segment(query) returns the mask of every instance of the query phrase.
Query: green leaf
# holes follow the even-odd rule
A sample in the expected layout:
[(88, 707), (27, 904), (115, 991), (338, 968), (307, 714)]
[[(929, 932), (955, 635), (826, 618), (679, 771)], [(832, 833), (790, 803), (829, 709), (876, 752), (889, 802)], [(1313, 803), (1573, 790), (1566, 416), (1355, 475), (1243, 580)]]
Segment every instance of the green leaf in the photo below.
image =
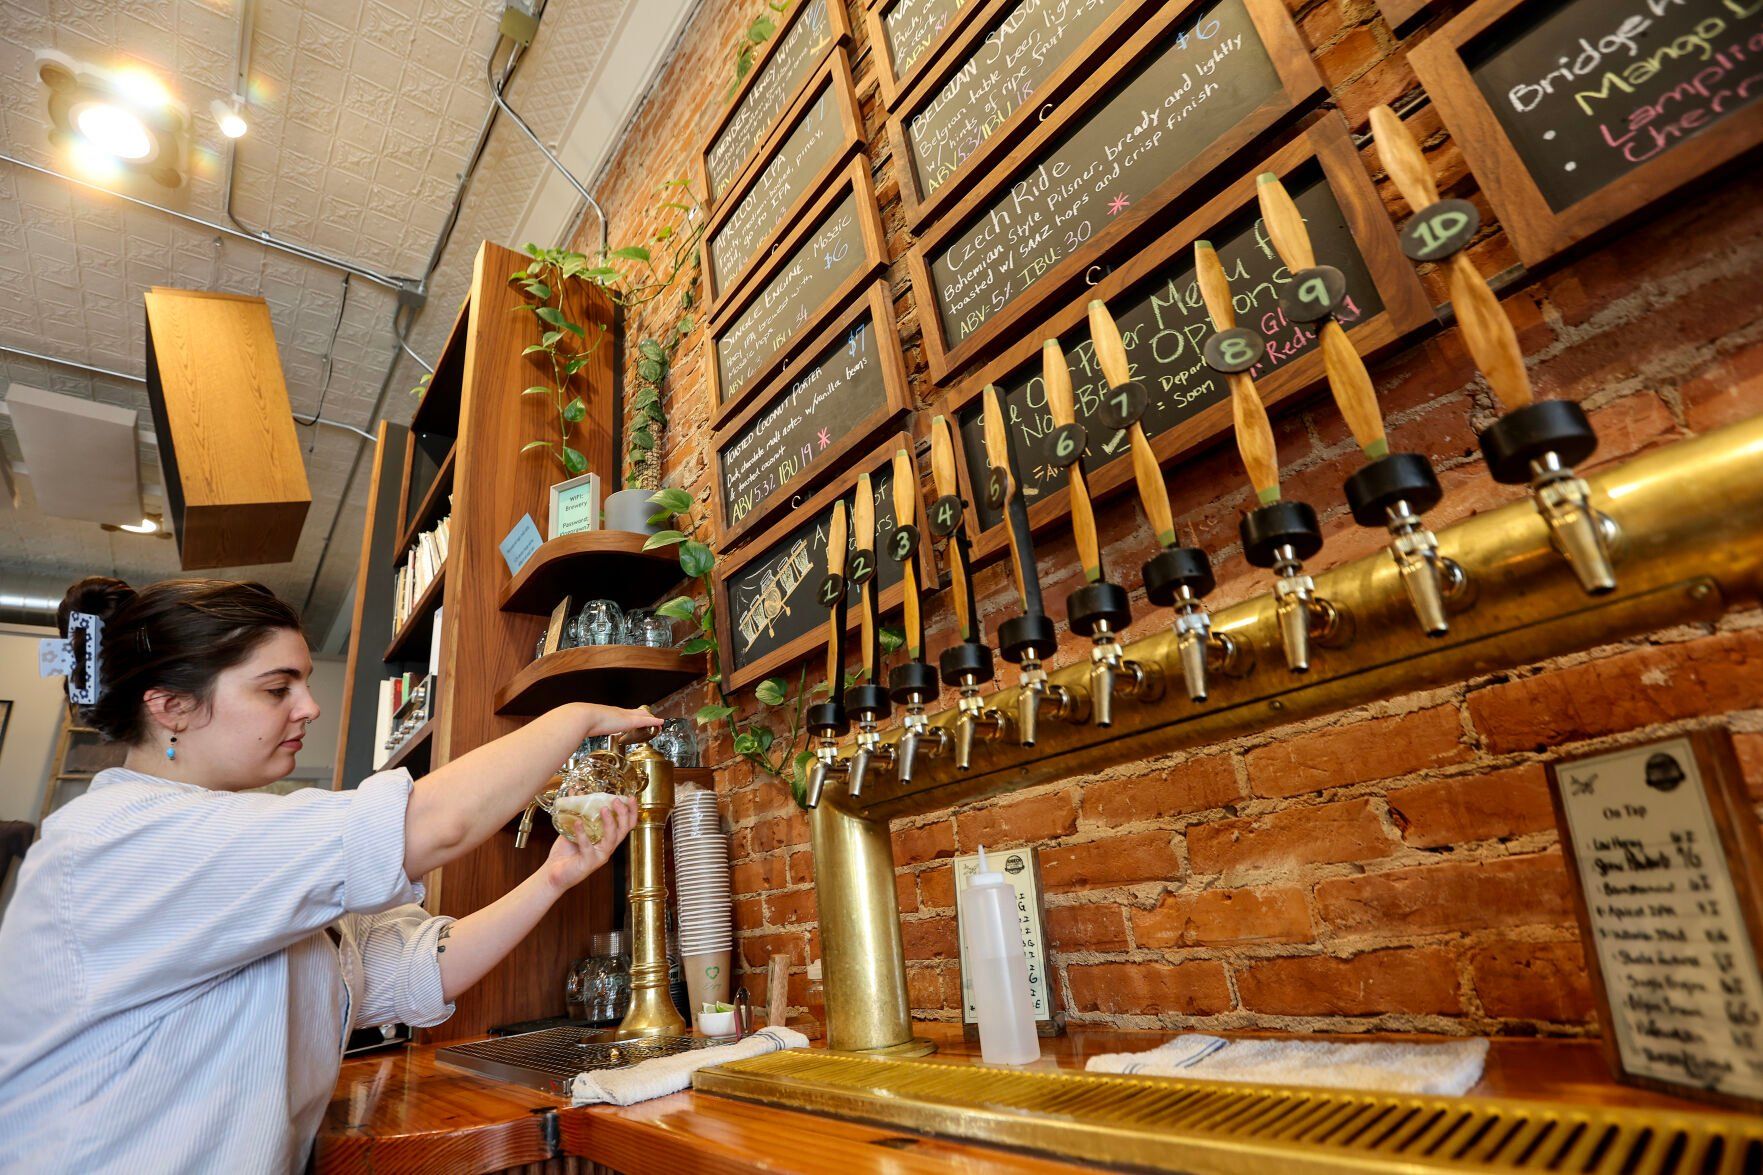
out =
[(548, 300), (554, 295), (551, 287), (541, 281), (533, 280), (524, 283), (524, 288), (529, 294), (542, 300)]
[(647, 539), (642, 549), (648, 551), (684, 542), (688, 536), (677, 530), (668, 529), (658, 532)]
[(526, 346), (522, 352), (522, 356), (537, 353), (548, 352), (548, 347), (541, 344), (534, 344)]
[(642, 355), (658, 362), (664, 361), (665, 353), (660, 343), (652, 338), (644, 338), (637, 346)]
[(556, 308), (548, 306), (540, 306), (534, 311), (538, 318), (555, 326), (563, 326), (566, 321), (564, 314)]
[(640, 246), (626, 246), (611, 251), (607, 256), (611, 257), (648, 263), (651, 259), (651, 254), (647, 249)]
[(664, 412), (658, 402), (642, 406), (639, 411), (648, 420), (657, 427), (665, 427), (667, 420)]
[(685, 490), (675, 487), (663, 487), (650, 496), (649, 502), (674, 514), (686, 513), (690, 508), (693, 501), (692, 495)]
[(707, 635), (711, 633), (714, 623), (714, 616), (711, 608), (706, 607), (700, 616), (698, 624), (700, 631)]
[(588, 464), (584, 454), (565, 444), (562, 448), (563, 461), (567, 472), (572, 476), (577, 476), (588, 471)]
[(659, 403), (659, 392), (650, 386), (639, 391), (632, 401), (633, 407), (639, 410)]
[(674, 231), (671, 225), (663, 225), (655, 232), (655, 239), (658, 241), (664, 241), (671, 237)]
[(695, 637), (688, 640), (682, 645), (680, 650), (683, 654), (690, 655), (707, 651), (714, 646), (714, 642), (702, 637)]
[(620, 271), (614, 267), (606, 266), (601, 266), (583, 270), (581, 276), (594, 280), (600, 280), (620, 276)]
[(694, 323), (694, 319), (692, 315), (688, 313), (683, 315), (676, 325), (676, 332), (678, 336), (682, 338), (693, 329)]
[(563, 419), (571, 423), (577, 423), (585, 417), (586, 405), (580, 396), (575, 396), (565, 407), (562, 413)]
[(691, 620), (695, 614), (697, 604), (690, 596), (677, 596), (667, 601), (653, 610), (658, 615), (681, 620)]
[(747, 32), (748, 39), (755, 45), (763, 42), (774, 34), (776, 28), (775, 23), (766, 17), (761, 16), (754, 19)]
[(565, 321), (560, 324), (562, 328), (576, 335), (577, 337), (585, 339), (586, 335), (585, 329), (580, 325), (570, 321)]
[(884, 653), (892, 652), (903, 646), (905, 639), (903, 630), (895, 627), (884, 626), (878, 629), (878, 637), (881, 648)]
[(733, 741), (732, 748), (736, 754), (745, 757), (751, 757), (760, 753), (759, 739), (751, 732), (740, 732)]
[(522, 391), (521, 395), (542, 395), (549, 396), (553, 394), (553, 389), (545, 386), (539, 386), (535, 385)]
[(557, 330), (552, 330), (544, 333), (541, 337), (541, 349), (550, 350), (562, 337), (562, 332)]
[(701, 707), (696, 713), (695, 720), (702, 725), (708, 725), (722, 720), (730, 716), (735, 712), (733, 707), (727, 705), (712, 703)]
[(554, 442), (540, 440), (528, 441), (519, 451), (523, 453), (536, 448), (550, 448)]
[(755, 689), (755, 697), (762, 703), (768, 706), (775, 706), (781, 704), (785, 700), (787, 688), (785, 681), (777, 676), (763, 680)]
[(637, 371), (639, 378), (652, 384), (658, 383), (664, 375), (664, 369), (661, 363), (653, 359), (645, 358), (638, 362)]
[(633, 429), (628, 438), (630, 448), (645, 452), (653, 450), (655, 443), (653, 435), (648, 431), (641, 429)]
[(680, 547), (680, 564), (683, 571), (690, 577), (700, 577), (708, 574), (714, 565), (714, 554), (706, 544), (694, 539), (687, 539)]
[(761, 752), (767, 752), (775, 742), (775, 733), (767, 726), (758, 726), (755, 732), (759, 742)]

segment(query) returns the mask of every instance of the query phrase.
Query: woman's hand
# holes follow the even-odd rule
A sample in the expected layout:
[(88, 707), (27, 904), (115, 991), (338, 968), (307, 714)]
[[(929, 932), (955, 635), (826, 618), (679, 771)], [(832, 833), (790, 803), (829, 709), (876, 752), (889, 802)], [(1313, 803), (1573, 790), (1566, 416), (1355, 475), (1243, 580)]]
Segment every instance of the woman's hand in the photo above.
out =
[(548, 884), (559, 893), (580, 883), (607, 861), (635, 824), (639, 805), (635, 797), (621, 796), (601, 809), (602, 836), (597, 844), (588, 842), (579, 817), (565, 816), (558, 821), (572, 828), (576, 839), (558, 835), (541, 870)]
[(663, 725), (662, 719), (649, 712), (647, 708), (629, 709), (582, 702), (586, 712), (586, 725), (583, 737), (611, 735), (633, 730), (658, 729)]

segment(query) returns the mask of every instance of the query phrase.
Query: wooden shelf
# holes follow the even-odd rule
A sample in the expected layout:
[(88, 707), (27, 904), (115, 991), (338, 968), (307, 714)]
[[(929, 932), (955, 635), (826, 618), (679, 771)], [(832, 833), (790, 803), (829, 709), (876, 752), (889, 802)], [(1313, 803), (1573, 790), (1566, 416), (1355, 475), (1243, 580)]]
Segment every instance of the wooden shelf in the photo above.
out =
[(643, 552), (647, 536), (621, 531), (597, 530), (564, 535), (544, 543), (502, 590), (499, 606), (505, 612), (548, 615), (565, 593), (579, 602), (596, 598), (612, 599), (624, 608), (646, 606), (684, 582), (676, 545)]
[(447, 569), (444, 562), (416, 601), (411, 613), (406, 619), (403, 628), (396, 633), (387, 648), (383, 660), (389, 662), (420, 658), (426, 660), (434, 612), (441, 602)]
[(451, 492), (455, 457), (457, 449), (457, 444), (449, 449), (421, 502), (412, 513), (408, 523), (393, 551), (395, 562), (407, 553), (421, 531), (429, 529), (440, 520), (440, 512)]
[(705, 654), (682, 654), (676, 649), (661, 649), (642, 646), (607, 645), (567, 649), (545, 656), (524, 667), (496, 695), (496, 714), (506, 716), (531, 716), (568, 702), (585, 701), (632, 707), (656, 701), (704, 677), (707, 671)]
[(459, 429), (467, 340), (471, 330), (471, 315), (468, 305), (462, 305), (450, 331), (427, 388), (412, 417), (409, 427), (413, 433), (435, 433), (457, 436)]
[(390, 770), (407, 765), (410, 760), (420, 752), (426, 754), (433, 731), (433, 718), (418, 727), (378, 770)]

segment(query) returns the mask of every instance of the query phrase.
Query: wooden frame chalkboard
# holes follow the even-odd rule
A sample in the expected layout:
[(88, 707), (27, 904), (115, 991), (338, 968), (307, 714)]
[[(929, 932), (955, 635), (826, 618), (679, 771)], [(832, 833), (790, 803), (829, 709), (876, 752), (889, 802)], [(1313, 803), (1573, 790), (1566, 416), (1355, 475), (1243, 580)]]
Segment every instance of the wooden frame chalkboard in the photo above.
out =
[[(792, 509), (785, 518), (732, 557), (720, 560), (713, 580), (719, 648), (724, 650), (723, 667), (730, 691), (743, 688), (827, 646), (827, 627), (824, 610), (813, 597), (813, 588), (825, 574), (824, 558), (813, 561), (798, 592), (799, 606), (813, 609), (816, 621), (809, 631), (738, 669), (734, 665), (734, 621), (729, 604), (729, 582), (741, 574), (749, 564), (768, 555), (806, 521), (829, 517), (834, 500), (851, 495), (858, 475), (868, 472), (873, 479), (891, 478), (892, 457), (899, 448), (915, 453), (912, 435), (902, 430), (868, 453), (837, 480)], [(930, 542), (918, 543), (918, 583), (933, 591), (937, 581)], [(902, 606), (905, 582), (898, 579), (883, 590), (878, 601), (883, 614)], [(861, 617), (852, 588), (853, 606), (848, 609), (848, 632), (858, 629)], [(885, 493), (877, 506), (877, 520), (893, 516), (891, 503)], [(885, 567), (891, 562), (884, 557), (879, 564)], [(922, 485), (914, 484), (920, 494), (922, 507)]]
[[(891, 109), (925, 71), (943, 58), (949, 47), (970, 21), (1000, 0), (928, 0), (928, 5), (950, 10), (945, 24), (934, 33), (915, 59), (902, 71), (898, 66), (885, 23), (891, 13), (903, 3), (911, 3), (915, 0), (875, 0), (866, 8), (865, 19), (879, 92), (885, 108)], [(916, 0), (923, 5), (927, 0)]]
[[(1662, 1008), (1638, 1008), (1670, 1055), (1690, 1046), (1675, 1035), (1690, 1024), (1710, 1035), (1732, 1034), (1714, 1047), (1762, 1058), (1759, 954), (1763, 949), (1763, 843), (1728, 729), (1721, 727), (1654, 739), (1547, 766), (1551, 797), (1601, 1029), (1601, 1048), (1617, 1081), (1738, 1109), (1763, 1112), (1763, 1099), (1695, 1084), (1634, 1072), (1632, 1065), (1648, 1058), (1624, 1054), (1638, 1026), (1613, 1014), (1613, 1005), (1635, 995)], [(1630, 969), (1667, 971), (1677, 985), (1657, 995), (1651, 982), (1619, 995), (1610, 988)], [(1691, 983), (1703, 984), (1707, 996), (1720, 1001), (1729, 1024), (1709, 1027)], [(1619, 940), (1626, 943), (1617, 975), (1607, 971), (1601, 947)], [(1628, 879), (1643, 875), (1645, 895), (1618, 909), (1634, 887)], [(1680, 958), (1643, 962), (1636, 953), (1668, 949)], [(1763, 1066), (1742, 1075), (1751, 1089), (1763, 1086)], [(1601, 891), (1587, 900), (1587, 872), (1596, 873)], [(1582, 872), (1582, 849), (1591, 842), (1594, 869)], [(1702, 845), (1696, 826), (1712, 827), (1716, 843)], [(1658, 939), (1650, 922), (1667, 923), (1667, 939)], [(1737, 909), (1721, 908), (1728, 889)], [(1746, 1030), (1752, 1039), (1741, 1044), (1737, 1034)]]
[[(1564, 7), (1558, 0), (1480, 0), (1413, 49), (1410, 61), (1525, 265), (1537, 266), (1763, 142), (1763, 104), (1755, 103), (1662, 151), (1605, 185), (1560, 209), (1553, 205), (1471, 71), (1504, 38), (1517, 36), (1531, 20)], [(1617, 23), (1631, 7), (1600, 0), (1578, 0), (1598, 4), (1603, 25)], [(1564, 168), (1577, 165), (1575, 143), (1565, 138), (1551, 150)], [(1671, 101), (1673, 115), (1686, 106), (1679, 102), (1678, 86), (1659, 101)], [(1649, 121), (1633, 134), (1664, 134)], [(1572, 43), (1564, 51), (1577, 55), (1581, 46)]]
[[(825, 189), (864, 140), (848, 55), (844, 49), (836, 45), (821, 67), (814, 72), (789, 117), (780, 123), (735, 186), (720, 200), (705, 229), (703, 277), (706, 314), (714, 316), (718, 300), (736, 293), (795, 221), (803, 208)], [(823, 97), (832, 104), (829, 112), (838, 125), (837, 135), (818, 153), (825, 157), (820, 167), (808, 175), (790, 177), (800, 182), (797, 192), (785, 207), (772, 209), (748, 208), (747, 200), (756, 198), (759, 185), (773, 166), (789, 171), (780, 155), (790, 143), (791, 132), (809, 117)], [(749, 240), (757, 231), (757, 239), (745, 259), (730, 259), (731, 272), (719, 278), (716, 246), (736, 215), (756, 216), (769, 230), (748, 230)]]
[[(1052, 5), (1058, 0), (985, 0), (962, 26), (925, 56), (917, 73), (901, 89), (902, 97), (884, 126), (899, 181), (902, 209), (909, 227), (916, 233), (992, 172), (1009, 148), (1036, 127), (1048, 111), (1099, 69), (1109, 69), (1103, 60), (1119, 51), (1149, 11), (1159, 6), (1162, 0), (1118, 0), (1115, 9), (1085, 39), (1068, 45), (1062, 58), (1008, 117), (991, 130), (946, 180), (927, 193), (915, 161), (909, 130), (914, 119), (936, 102), (952, 81), (969, 71), (970, 64), (988, 52), (1001, 27), (1031, 3)], [(1162, 20), (1167, 25), (1195, 3), (1168, 4)]]
[[(816, 336), (797, 348), (764, 388), (757, 391), (716, 433), (712, 441), (711, 515), (717, 531), (718, 549), (726, 552), (789, 506), (790, 500), (838, 470), (880, 430), (896, 421), (910, 409), (910, 394), (889, 287), (885, 280), (877, 280), (843, 312), (832, 319)], [(811, 466), (785, 481), (738, 521), (727, 523), (725, 451), (753, 423), (775, 405), (784, 401), (816, 360), (840, 343), (856, 325), (868, 322), (885, 397), (860, 418), (835, 420), (838, 434)]]
[[(845, 166), (840, 179), (803, 212), (789, 234), (775, 244), (773, 250), (736, 295), (723, 299), (708, 323), (709, 351), (706, 376), (711, 400), (710, 420), (713, 427), (721, 427), (757, 389), (766, 385), (800, 347), (801, 341), (819, 330), (821, 324), (887, 265), (885, 241), (867, 159), (860, 153)], [(774, 281), (791, 273), (798, 249), (809, 248), (828, 220), (839, 214), (849, 200), (862, 250), (853, 256), (850, 269), (814, 308), (797, 308), (798, 321), (791, 324), (788, 340), (760, 360), (738, 387), (725, 388), (721, 365), (721, 344), (741, 322), (746, 309), (771, 294)]]
[[(736, 188), (778, 126), (792, 117), (806, 87), (832, 47), (848, 42), (852, 34), (843, 0), (796, 0), (770, 39), (764, 43), (741, 85), (718, 117), (696, 158), (700, 191), (714, 204), (725, 190)], [(741, 119), (749, 118), (754, 125), (741, 136), (749, 145), (744, 151), (732, 146), (739, 158), (737, 165), (720, 169), (711, 158), (725, 133), (742, 133)], [(791, 86), (788, 78), (770, 74), (781, 52), (798, 53), (806, 54), (797, 63), (801, 81)], [(804, 12), (825, 20), (827, 33), (824, 43), (802, 47), (796, 38), (808, 35), (809, 29), (801, 25)], [(744, 113), (749, 102), (757, 103), (750, 116)], [(766, 118), (763, 107), (775, 107), (775, 112)], [(724, 177), (720, 184), (715, 181), (719, 173)]]
[[(1087, 306), (1092, 299), (1103, 299), (1117, 315), (1168, 281), (1192, 269), (1193, 242), (1208, 238), (1225, 247), (1219, 231), (1257, 214), (1257, 174), (1271, 170), (1290, 186), (1319, 180), (1331, 192), (1382, 304), (1382, 309), (1348, 326), (1346, 335), (1363, 355), (1384, 350), (1416, 329), (1437, 319), (1411, 263), (1403, 256), (1389, 216), (1354, 148), (1345, 119), (1331, 111), (1316, 121), (1297, 140), (1287, 144), (1095, 284), (1083, 289), (1054, 315), (944, 396), (937, 407), (960, 426), (977, 410), (977, 397), (987, 383), (999, 382), (1028, 365), (1038, 365), (1045, 339), (1066, 338), (1068, 361), (1088, 346)], [(1183, 455), (1233, 432), (1232, 414), (1228, 396), (1148, 439), (1162, 467)], [(1325, 375), (1320, 350), (1313, 345), (1306, 352), (1255, 381), (1257, 390), (1270, 410), (1322, 381)], [(1087, 470), (1091, 495), (1099, 500), (1132, 485), (1130, 462), (1123, 453), (1105, 463), (1093, 462)], [(984, 527), (970, 496), (965, 517), (976, 561), (991, 560), (1008, 548), (1005, 526)], [(1069, 514), (1069, 491), (1059, 478), (1059, 488), (1039, 496), (1029, 507), (1030, 526), (1037, 532), (1062, 524)], [(964, 463), (968, 485), (984, 485), (984, 468), (975, 468), (963, 428)], [(1323, 251), (1318, 263), (1339, 263)]]
[[(1021, 335), (1024, 326), (1044, 315), (1046, 305), (1083, 276), (1087, 269), (1148, 231), (1153, 221), (1208, 177), (1227, 166), (1322, 96), (1325, 86), (1283, 0), (1184, 0), (1149, 15), (1115, 54), (1100, 66), (1003, 159), (994, 161), (984, 183), (976, 185), (919, 238), (906, 257), (917, 299), (926, 360), (932, 382), (942, 384), (955, 372), (994, 349), (1001, 340)], [(1183, 51), (1172, 33), (1221, 4), (1240, 3), (1260, 40), (1279, 84), (1269, 97), (1148, 192), (1040, 274), (1025, 289), (955, 345), (947, 338), (933, 266), (950, 244), (1006, 195), (1042, 154), (1084, 123), (1086, 111), (1107, 101), (1112, 87), (1170, 51)]]

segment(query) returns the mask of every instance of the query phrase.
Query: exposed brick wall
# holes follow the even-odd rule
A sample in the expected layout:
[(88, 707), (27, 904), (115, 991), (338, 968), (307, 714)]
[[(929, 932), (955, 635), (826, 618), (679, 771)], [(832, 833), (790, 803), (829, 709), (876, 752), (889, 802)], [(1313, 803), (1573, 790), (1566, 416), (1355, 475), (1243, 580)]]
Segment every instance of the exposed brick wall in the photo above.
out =
[[(1376, 1027), (1508, 1033), (1593, 1031), (1592, 1006), (1541, 766), (1554, 757), (1723, 715), (1737, 731), (1747, 778), (1763, 800), (1763, 615), (1750, 609), (1713, 626), (1689, 626), (1177, 755), (1139, 762), (895, 825), (894, 845), (913, 1008), (920, 1017), (954, 1019), (959, 1000), (950, 858), (984, 843), (1040, 845), (1059, 998), (1073, 1020), (1136, 1026), (1276, 1027), (1348, 1031)], [(1740, 179), (1725, 179), (1642, 219), (1620, 237), (1562, 267), (1526, 277), (1505, 294), (1540, 395), (1583, 402), (1603, 438), (1592, 468), (1763, 411), (1763, 205)], [(790, 1002), (799, 1020), (807, 1008), (806, 963), (819, 952), (807, 824), (782, 785), (731, 759), (725, 738), (709, 748), (735, 832), (737, 915), (743, 981), (763, 1003), (768, 955), (791, 957)], [(705, 0), (602, 187), (616, 245), (645, 235), (657, 181), (686, 174), (718, 111), (740, 31), (761, 6), (753, 0)], [(1431, 520), (1441, 526), (1518, 496), (1487, 478), (1473, 436), (1496, 412), (1455, 331), (1443, 331), (1373, 366), (1393, 445), (1433, 455), (1448, 495)], [(1371, 105), (1417, 92), (1404, 47), (1367, 0), (1289, 0), (1340, 109), (1360, 133)], [(1350, 523), (1339, 486), (1359, 460), (1345, 426), (1324, 396), (1275, 420), (1283, 483), (1327, 511), (1320, 569), (1375, 552), (1384, 539)], [(1214, 554), (1218, 607), (1266, 591), (1266, 575), (1243, 562), (1235, 522), (1250, 500), (1235, 452), (1222, 444), (1184, 461), (1174, 485), (1177, 526)], [(856, 77), (889, 244), (897, 313), (915, 397), (928, 398), (915, 304), (902, 259), (908, 245), (858, 4), (853, 5)], [(709, 500), (703, 330), (686, 340), (669, 383), (666, 480)], [(1509, 272), (1517, 259), (1429, 106), (1411, 118), (1449, 194), (1476, 200), (1488, 225), (1471, 253), (1484, 273)], [(1130, 498), (1101, 507), (1098, 522), (1113, 565), (1136, 568), (1153, 543)], [(1076, 563), (1069, 536), (1047, 536), (1039, 554), (1055, 611)], [(1006, 568), (997, 563), (979, 573), (980, 611), (991, 629), (1013, 609)], [(631, 316), (630, 339), (666, 328), (677, 310), (672, 297)], [(931, 655), (955, 638), (946, 605), (931, 608)], [(1363, 158), (1395, 216), (1407, 214), (1368, 148)], [(1134, 637), (1167, 622), (1143, 609)], [(694, 690), (673, 701), (685, 713), (704, 699)], [(1426, 273), (1429, 292), (1443, 301), (1441, 275)], [(1083, 654), (1069, 641), (1056, 664)]]

